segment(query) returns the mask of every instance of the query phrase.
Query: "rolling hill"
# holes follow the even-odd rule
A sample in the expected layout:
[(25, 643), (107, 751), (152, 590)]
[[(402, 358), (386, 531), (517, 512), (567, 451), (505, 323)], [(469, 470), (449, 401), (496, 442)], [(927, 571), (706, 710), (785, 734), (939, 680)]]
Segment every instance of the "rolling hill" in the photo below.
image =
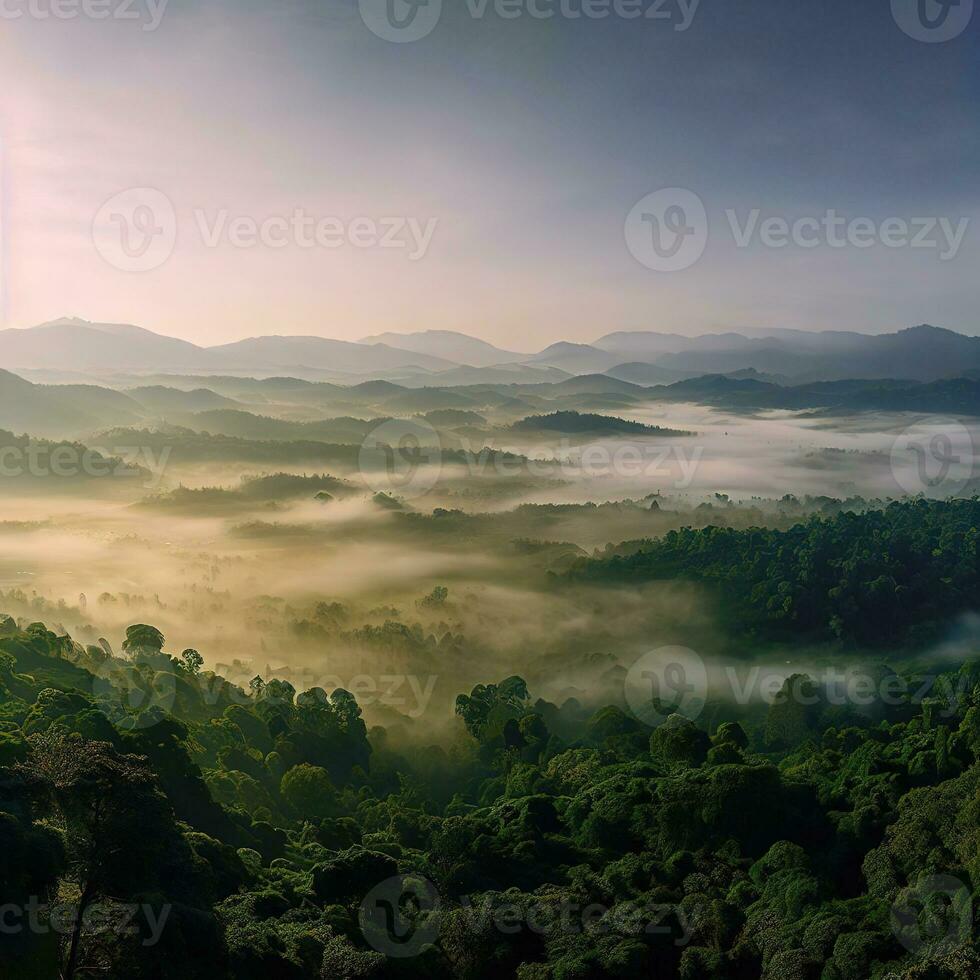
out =
[(86, 433), (96, 428), (112, 425), (130, 425), (143, 419), (148, 414), (142, 405), (127, 395), (107, 388), (81, 385), (52, 386), (34, 384), (7, 371), (0, 369), (0, 418), (5, 429), (37, 436), (65, 437)]
[(648, 425), (611, 416), (573, 411), (560, 411), (548, 415), (527, 417), (511, 425), (511, 431), (527, 434), (541, 433), (569, 435), (583, 435), (592, 437), (635, 436), (677, 436), (691, 434), (676, 430)]

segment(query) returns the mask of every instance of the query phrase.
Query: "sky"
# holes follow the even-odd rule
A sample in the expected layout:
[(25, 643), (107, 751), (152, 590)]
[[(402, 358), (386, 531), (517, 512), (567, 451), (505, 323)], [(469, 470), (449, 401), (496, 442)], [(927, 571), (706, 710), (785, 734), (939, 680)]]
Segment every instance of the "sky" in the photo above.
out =
[(261, 334), (311, 334), (351, 340), (386, 331), (461, 330), (514, 350), (538, 350), (557, 340), (587, 342), (614, 330), (659, 330), (689, 334), (756, 327), (885, 331), (925, 322), (977, 335), (980, 289), (980, 17), (969, 0), (952, 9), (924, 0), (928, 24), (918, 20), (917, 0), (462, 0), (429, 0), (416, 8), (395, 0), (0, 0), (0, 139), (2, 143), (0, 302), (5, 326), (24, 327), (65, 315), (132, 324), (209, 345)]

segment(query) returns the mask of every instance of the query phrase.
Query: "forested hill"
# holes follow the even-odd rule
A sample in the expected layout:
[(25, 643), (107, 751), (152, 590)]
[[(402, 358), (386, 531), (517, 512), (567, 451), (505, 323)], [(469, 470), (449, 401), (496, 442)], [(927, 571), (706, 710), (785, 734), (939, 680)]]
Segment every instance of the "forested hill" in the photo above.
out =
[(4, 908), (0, 977), (22, 980), (103, 976), (179, 980), (386, 980), (390, 978), (557, 980), (650, 977), (685, 980), (884, 980), (973, 980), (980, 969), (971, 909), (980, 875), (977, 799), (980, 788), (980, 674), (967, 664), (933, 680), (931, 697), (905, 696), (852, 707), (826, 702), (811, 684), (797, 700), (790, 677), (759, 728), (728, 722), (700, 727), (676, 714), (653, 730), (614, 704), (587, 715), (572, 700), (561, 707), (534, 699), (520, 677), (478, 687), (457, 701), (459, 732), (453, 745), (399, 744), (381, 728), (367, 729), (355, 698), (343, 690), (297, 692), (284, 680), (254, 681), (247, 693), (206, 671), (194, 650), (168, 657), (162, 634), (148, 625), (132, 626), (120, 654), (0, 616), (0, 885)]
[(510, 428), (513, 432), (525, 433), (546, 432), (575, 435), (611, 436), (624, 435), (665, 437), (689, 435), (692, 433), (656, 426), (652, 426), (611, 416), (573, 411), (560, 411), (547, 415), (530, 416), (512, 424)]
[(926, 642), (955, 614), (980, 609), (979, 499), (894, 502), (882, 510), (813, 518), (788, 530), (710, 528), (673, 530), (660, 539), (637, 543), (632, 553), (580, 560), (566, 575), (572, 580), (605, 583), (682, 579), (706, 583), (715, 592), (733, 626), (751, 636), (846, 640), (873, 646)]

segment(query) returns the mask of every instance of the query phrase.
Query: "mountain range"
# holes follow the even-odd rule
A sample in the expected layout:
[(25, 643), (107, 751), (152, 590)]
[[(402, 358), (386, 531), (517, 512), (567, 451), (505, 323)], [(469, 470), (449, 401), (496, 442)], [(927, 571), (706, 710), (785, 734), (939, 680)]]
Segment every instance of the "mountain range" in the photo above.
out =
[(474, 367), (489, 367), (525, 361), (529, 355), (503, 350), (483, 340), (453, 331), (429, 330), (410, 334), (385, 333), (364, 338), (360, 343), (374, 346), (381, 345), (395, 348), (400, 350), (435, 356), (463, 365)]
[(964, 376), (929, 382), (905, 380), (855, 379), (784, 386), (749, 370), (731, 375), (706, 375), (666, 385), (641, 385), (606, 374), (579, 375), (557, 382), (408, 387), (377, 379), (349, 386), (279, 377), (259, 379), (228, 376), (154, 375), (152, 384), (114, 388), (104, 384), (39, 384), (0, 369), (0, 430), (58, 439), (86, 439), (105, 430), (128, 429), (136, 440), (143, 429), (169, 425), (220, 437), (355, 445), (382, 420), (424, 415), (438, 426), (471, 428), (480, 438), (481, 425), (491, 415), (504, 423), (532, 416), (577, 413), (615, 415), (655, 401), (690, 402), (736, 412), (765, 409), (806, 410), (835, 414), (880, 411), (980, 417), (980, 379)]
[(517, 383), (554, 383), (572, 376), (600, 373), (641, 385), (668, 384), (709, 374), (755, 373), (775, 382), (797, 384), (853, 378), (876, 379), (893, 378), (927, 382), (980, 372), (980, 339), (926, 324), (876, 336), (852, 331), (813, 332), (779, 329), (709, 334), (694, 337), (651, 331), (608, 333), (590, 344), (557, 342), (536, 353), (517, 353), (462, 333), (440, 330), (404, 334), (384, 333), (353, 342), (312, 336), (266, 335), (215, 346), (204, 346), (159, 334), (134, 325), (97, 323), (67, 317), (31, 328), (0, 330), (0, 365), (38, 381), (92, 380), (109, 376), (177, 373), (189, 375), (285, 376), (346, 384), (381, 378), (411, 387)]

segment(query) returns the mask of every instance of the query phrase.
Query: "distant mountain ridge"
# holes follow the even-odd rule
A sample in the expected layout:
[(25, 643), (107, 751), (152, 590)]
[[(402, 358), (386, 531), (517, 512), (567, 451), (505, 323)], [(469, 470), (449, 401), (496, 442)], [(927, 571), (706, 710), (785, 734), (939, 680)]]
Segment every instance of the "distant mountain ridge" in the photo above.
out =
[(810, 332), (785, 329), (763, 329), (685, 337), (679, 334), (647, 331), (609, 333), (590, 344), (561, 341), (532, 354), (519, 354), (456, 331), (431, 330), (405, 334), (383, 333), (357, 343), (317, 336), (265, 335), (214, 346), (203, 346), (127, 324), (97, 323), (65, 317), (34, 328), (0, 330), (0, 364), (12, 371), (29, 373), (34, 380), (83, 381), (110, 375), (235, 375), (257, 377), (286, 376), (348, 385), (363, 380), (391, 380), (410, 387), (502, 383), (542, 383), (574, 376), (607, 373), (619, 379), (643, 384), (668, 383), (709, 374), (755, 373), (797, 384), (853, 378), (904, 378), (925, 383), (980, 371), (980, 338), (924, 324), (890, 333), (873, 335), (841, 330)]
[(64, 318), (32, 328), (0, 330), (0, 362), (9, 369), (38, 368), (76, 370), (143, 370), (158, 363), (180, 370), (192, 369), (200, 362), (201, 348), (189, 342), (165, 336), (128, 324), (95, 324), (73, 318)]
[[(621, 334), (601, 339), (597, 344), (610, 343), (618, 353), (629, 353), (627, 343), (636, 344), (631, 361), (655, 363), (658, 367), (694, 376), (712, 373), (727, 374), (748, 370), (785, 377), (796, 383), (853, 378), (907, 378), (919, 381), (932, 381), (955, 376), (980, 366), (980, 339), (924, 324), (887, 334), (871, 335), (845, 331), (808, 332), (785, 330), (761, 331), (763, 336), (749, 337), (739, 334), (707, 335), (690, 339), (681, 349), (665, 350), (652, 358), (643, 354), (643, 349), (659, 343), (644, 334)], [(674, 337), (670, 338), (670, 346), (677, 347)]]
[(203, 349), (204, 356), (209, 363), (239, 368), (245, 370), (256, 366), (286, 369), (308, 366), (354, 374), (371, 369), (392, 369), (413, 366), (432, 371), (449, 370), (457, 366), (454, 362), (422, 353), (405, 351), (382, 344), (366, 345), (312, 336), (263, 336)]
[(410, 334), (385, 333), (364, 338), (359, 343), (367, 345), (383, 345), (402, 350), (434, 356), (471, 367), (492, 367), (526, 360), (530, 355), (504, 350), (480, 339), (456, 331), (438, 330), (429, 330)]
[(780, 409), (797, 411), (817, 409), (832, 413), (877, 412), (909, 412), (963, 416), (980, 416), (980, 381), (963, 377), (927, 382), (906, 381), (890, 379), (856, 379), (784, 386), (752, 378), (738, 378), (722, 375), (708, 375), (671, 385), (648, 389), (647, 396), (654, 400), (692, 402), (732, 410)]

